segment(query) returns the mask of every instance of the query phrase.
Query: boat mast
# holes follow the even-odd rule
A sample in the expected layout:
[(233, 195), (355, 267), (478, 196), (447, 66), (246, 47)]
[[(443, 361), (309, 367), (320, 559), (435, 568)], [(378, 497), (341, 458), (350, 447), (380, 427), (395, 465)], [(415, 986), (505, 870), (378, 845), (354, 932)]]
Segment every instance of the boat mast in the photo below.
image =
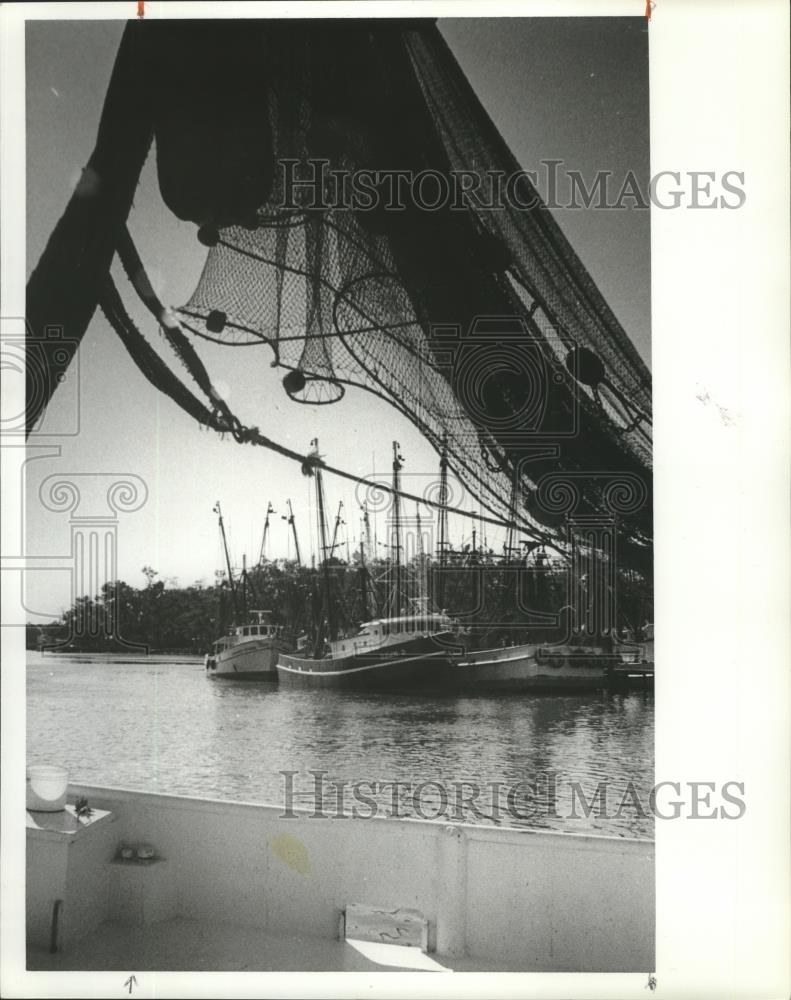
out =
[(329, 557), (333, 556), (337, 543), (337, 538), (339, 526), (346, 523), (341, 519), (341, 514), (343, 507), (343, 501), (341, 500), (339, 504), (334, 525), (333, 535), (329, 553)]
[(420, 613), (425, 614), (429, 612), (429, 606), (426, 573), (426, 559), (423, 546), (422, 525), (419, 508), (419, 504), (416, 504), (416, 529), (417, 533), (416, 546), (416, 554), (418, 566), (418, 579), (417, 584), (418, 588), (417, 605)]
[(372, 548), (372, 543), (370, 521), (367, 505), (367, 503), (361, 505), (363, 528), (361, 542), (361, 546), (364, 543), (368, 556), (369, 561), (375, 560), (375, 553)]
[(512, 483), (509, 506), (509, 520), (504, 548), (504, 561), (507, 566), (512, 562), (512, 553), (516, 550), (514, 545), (515, 537), (515, 527), (517, 503), (517, 479), (515, 474), (514, 479)]
[(364, 541), (361, 536), (359, 553), (360, 557), (360, 562), (359, 573), (362, 620), (367, 621), (370, 616), (368, 602), (368, 591), (367, 572), (365, 560)]
[(248, 582), (246, 564), (246, 554), (243, 554), (242, 585), (242, 596), (243, 608), (245, 620), (248, 618)]
[(440, 458), (439, 523), (438, 527), (439, 533), (438, 544), (439, 566), (439, 578), (437, 582), (437, 606), (441, 612), (444, 605), (445, 573), (447, 561), (447, 536), (448, 532), (447, 515), (448, 488), (447, 483), (448, 462), (447, 457), (447, 432), (443, 436), (442, 448)]
[(281, 519), (286, 520), (288, 525), (291, 527), (295, 547), (297, 567), (302, 566), (299, 545), (294, 515), (292, 507), (291, 500), (287, 498), (287, 502), (289, 513), (288, 515), (281, 515)]
[[(321, 564), (323, 591), (322, 613), (317, 636), (315, 656), (320, 656), (323, 647), (325, 616), (330, 640), (334, 640), (337, 636), (331, 597), (331, 589), (330, 570), (328, 560), (328, 549), (322, 474), (321, 469), (317, 467), (315, 471), (321, 558)], [(314, 439), (311, 443), (316, 454), (318, 454), (318, 439)]]
[[(379, 603), (375, 585), (367, 564), (368, 561), (373, 565), (377, 557), (375, 543), (372, 539), (370, 518), (367, 503), (360, 506), (363, 514), (363, 528), (361, 542), (361, 557), (367, 596), (363, 598), (363, 607), (373, 615), (377, 615)], [(370, 596), (370, 608), (368, 598)]]
[(265, 558), (265, 549), (269, 531), (270, 521), (270, 515), (276, 513), (270, 501), (268, 502), (260, 552), (258, 566), (262, 565)]
[(222, 540), (232, 598), (234, 613), (234, 617), (238, 616), (237, 598), (236, 587), (232, 570), (231, 565), (223, 519), (221, 509), (220, 502), (217, 501), (213, 510), (218, 516), (219, 524)]
[(400, 500), (400, 471), (403, 465), (403, 460), (399, 450), (399, 443), (394, 440), (393, 445), (392, 481), (393, 493), (393, 530), (391, 538), (392, 547), (395, 551), (394, 582), (391, 598), (391, 616), (396, 617), (400, 614), (401, 598), (401, 533)]

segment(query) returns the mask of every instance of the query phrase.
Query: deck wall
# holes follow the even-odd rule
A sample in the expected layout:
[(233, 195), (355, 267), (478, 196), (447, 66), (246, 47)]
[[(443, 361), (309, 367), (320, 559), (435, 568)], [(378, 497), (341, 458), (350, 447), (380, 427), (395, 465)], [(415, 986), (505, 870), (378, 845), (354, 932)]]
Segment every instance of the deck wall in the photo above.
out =
[[(418, 820), (310, 818), (309, 813), (286, 819), (279, 808), (73, 785), (69, 793), (86, 795), (92, 806), (113, 811), (112, 835), (98, 838), (75, 855), (69, 883), (93, 887), (93, 916), (113, 918), (129, 910), (117, 894), (131, 891), (110, 863), (118, 843), (150, 842), (165, 861), (143, 875), (137, 919), (154, 920), (173, 915), (259, 927), (267, 934), (337, 938), (340, 915), (347, 903), (420, 910), (430, 922), (430, 945), (443, 955), (464, 955), (503, 962), (503, 967), (537, 971), (652, 971), (654, 964), (654, 850), (652, 842), (438, 823)], [(66, 919), (77, 909), (67, 898)]]

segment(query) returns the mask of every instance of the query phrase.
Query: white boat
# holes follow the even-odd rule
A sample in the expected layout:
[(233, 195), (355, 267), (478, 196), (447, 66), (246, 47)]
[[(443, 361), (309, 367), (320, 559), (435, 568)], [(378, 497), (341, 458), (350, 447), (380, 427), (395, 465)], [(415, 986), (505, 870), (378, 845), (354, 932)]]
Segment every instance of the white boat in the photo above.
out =
[(211, 652), (205, 656), (206, 675), (213, 679), (232, 679), (236, 680), (277, 681), (276, 663), (279, 655), (292, 649), (293, 645), (283, 626), (274, 624), (269, 611), (253, 611), (250, 623), (232, 628), (228, 634), (215, 641)]

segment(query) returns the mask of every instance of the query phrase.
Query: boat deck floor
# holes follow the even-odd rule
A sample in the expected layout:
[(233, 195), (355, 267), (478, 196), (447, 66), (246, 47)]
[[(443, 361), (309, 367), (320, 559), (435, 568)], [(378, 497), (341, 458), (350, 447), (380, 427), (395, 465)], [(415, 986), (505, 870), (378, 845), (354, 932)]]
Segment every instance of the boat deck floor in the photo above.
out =
[(290, 935), (279, 937), (264, 933), (261, 929), (224, 923), (209, 923), (179, 917), (159, 923), (138, 926), (104, 923), (93, 933), (80, 940), (67, 951), (52, 954), (45, 950), (29, 949), (27, 957), (28, 971), (120, 971), (126, 975), (147, 971), (352, 971), (359, 972), (430, 971), (441, 972), (464, 971), (514, 971), (484, 960), (469, 958), (448, 958), (425, 954), (417, 949), (379, 943), (342, 941)]

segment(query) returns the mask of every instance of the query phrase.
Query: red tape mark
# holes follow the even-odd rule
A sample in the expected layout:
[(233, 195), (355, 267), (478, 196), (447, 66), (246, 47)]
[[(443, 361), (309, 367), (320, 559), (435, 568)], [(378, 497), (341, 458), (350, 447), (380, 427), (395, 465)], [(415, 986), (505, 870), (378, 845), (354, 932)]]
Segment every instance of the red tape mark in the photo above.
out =
[(143, 18), (145, 14), (145, 0), (137, 0), (137, 14), (138, 18)]
[(655, 4), (654, 0), (646, 0), (645, 15), (646, 19), (649, 21), (651, 20), (652, 12), (656, 4)]

